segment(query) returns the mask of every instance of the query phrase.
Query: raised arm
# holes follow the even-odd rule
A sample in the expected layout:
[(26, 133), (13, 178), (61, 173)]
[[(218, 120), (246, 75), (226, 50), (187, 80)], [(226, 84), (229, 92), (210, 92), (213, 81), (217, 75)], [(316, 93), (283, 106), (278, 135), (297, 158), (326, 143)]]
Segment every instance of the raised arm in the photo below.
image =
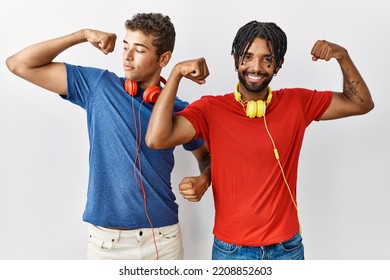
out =
[[(194, 127), (185, 117), (172, 114), (175, 100), (181, 78), (185, 77), (200, 84), (205, 84), (205, 79), (209, 74), (205, 60), (201, 58), (179, 63), (174, 67), (163, 90), (154, 106), (147, 130), (145, 140), (147, 145), (151, 148), (158, 149), (162, 149), (182, 144), (187, 143), (193, 139), (196, 133)], [(179, 185), (180, 192), (185, 199), (195, 202), (200, 200), (208, 188), (211, 182), (211, 162), (208, 148), (205, 144), (193, 152), (199, 164), (199, 168), (201, 172), (200, 176), (185, 177)]]
[(52, 62), (61, 52), (77, 44), (89, 41), (94, 46), (106, 54), (114, 50), (116, 38), (115, 34), (89, 29), (83, 29), (74, 33), (61, 37), (38, 43), (30, 46), (7, 58), (6, 64), (10, 71), (20, 77), (26, 80), (50, 91), (63, 95), (67, 95), (66, 69), (63, 63)]
[(330, 105), (323, 115), (321, 119), (326, 120), (335, 119), (349, 116), (365, 114), (374, 108), (374, 104), (369, 90), (363, 78), (354, 64), (346, 49), (338, 45), (322, 40), (320, 40), (315, 43), (311, 52), (313, 61), (317, 61), (319, 59), (328, 61), (332, 58), (336, 59), (340, 65), (343, 76), (343, 92), (333, 92), (333, 97)]
[(174, 67), (163, 90), (154, 106), (147, 130), (145, 141), (150, 148), (157, 149), (162, 149), (182, 144), (187, 143), (193, 139), (195, 135), (195, 130), (191, 123), (186, 118), (182, 116), (172, 114), (175, 99), (181, 78), (185, 77), (198, 83), (201, 84), (205, 83), (205, 79), (209, 74), (206, 61), (202, 58), (179, 63)]

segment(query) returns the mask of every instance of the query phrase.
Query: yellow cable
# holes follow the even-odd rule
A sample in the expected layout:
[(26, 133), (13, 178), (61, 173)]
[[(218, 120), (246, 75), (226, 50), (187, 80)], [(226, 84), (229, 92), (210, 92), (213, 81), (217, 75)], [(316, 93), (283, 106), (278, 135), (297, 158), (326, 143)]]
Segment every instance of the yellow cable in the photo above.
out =
[(264, 120), (264, 123), (265, 127), (273, 146), (274, 150), (275, 157), (277, 161), (279, 166), (285, 183), (289, 193), (291, 199), (293, 204), (296, 209), (297, 213), (297, 217), (299, 225), (300, 233), (302, 233), (301, 225), (300, 223), (298, 209), (297, 205), (292, 194), (291, 189), (288, 183), (287, 179), (285, 175), (284, 170), (280, 161), (280, 157), (273, 138), (268, 128), (265, 115), (263, 116)]

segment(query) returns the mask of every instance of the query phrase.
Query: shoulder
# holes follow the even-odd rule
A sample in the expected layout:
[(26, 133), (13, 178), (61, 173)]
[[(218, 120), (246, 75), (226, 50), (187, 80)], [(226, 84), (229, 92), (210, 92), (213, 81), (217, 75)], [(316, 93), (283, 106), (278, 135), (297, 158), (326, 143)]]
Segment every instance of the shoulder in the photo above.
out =
[(227, 93), (229, 94), (217, 95), (205, 95), (201, 97), (198, 101), (202, 102), (213, 103), (218, 103), (223, 102), (234, 101), (234, 95), (231, 93)]
[(304, 88), (282, 88), (284, 89), (274, 90), (273, 89), (272, 94), (274, 99), (282, 99), (297, 100), (301, 99), (302, 100), (315, 98), (319, 98), (323, 97), (327, 98), (332, 95), (332, 91), (323, 91), (315, 90)]
[(298, 87), (296, 88), (284, 88), (276, 90), (272, 90), (273, 95), (287, 95), (291, 94), (302, 95), (315, 94), (317, 93), (322, 94), (331, 92), (329, 91), (323, 91), (312, 89), (302, 88), (298, 88)]
[[(98, 67), (83, 66), (64, 63), (66, 67), (67, 71), (68, 74), (75, 75), (85, 76), (90, 77), (90, 76), (97, 77), (103, 77), (103, 76), (119, 78), (116, 74), (106, 69), (96, 68)], [(124, 77), (123, 80), (124, 82)]]

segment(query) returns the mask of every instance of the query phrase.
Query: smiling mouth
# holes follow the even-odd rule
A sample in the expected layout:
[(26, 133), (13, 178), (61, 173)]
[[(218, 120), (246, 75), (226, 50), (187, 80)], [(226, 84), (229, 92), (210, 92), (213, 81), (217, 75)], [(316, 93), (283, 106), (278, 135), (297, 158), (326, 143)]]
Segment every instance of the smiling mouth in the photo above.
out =
[(248, 82), (256, 83), (264, 79), (266, 77), (263, 75), (259, 75), (247, 74), (246, 76), (248, 80)]

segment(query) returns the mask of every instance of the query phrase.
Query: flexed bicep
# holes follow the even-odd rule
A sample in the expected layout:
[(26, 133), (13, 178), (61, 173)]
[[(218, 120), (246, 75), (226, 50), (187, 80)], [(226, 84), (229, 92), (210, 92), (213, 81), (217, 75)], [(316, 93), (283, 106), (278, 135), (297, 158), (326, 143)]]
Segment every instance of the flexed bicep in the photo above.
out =
[(192, 124), (188, 119), (183, 116), (179, 115), (174, 115), (173, 118), (173, 123), (171, 137), (170, 141), (172, 141), (173, 145), (177, 145), (187, 143), (193, 140), (196, 134), (195, 128), (194, 128)]

